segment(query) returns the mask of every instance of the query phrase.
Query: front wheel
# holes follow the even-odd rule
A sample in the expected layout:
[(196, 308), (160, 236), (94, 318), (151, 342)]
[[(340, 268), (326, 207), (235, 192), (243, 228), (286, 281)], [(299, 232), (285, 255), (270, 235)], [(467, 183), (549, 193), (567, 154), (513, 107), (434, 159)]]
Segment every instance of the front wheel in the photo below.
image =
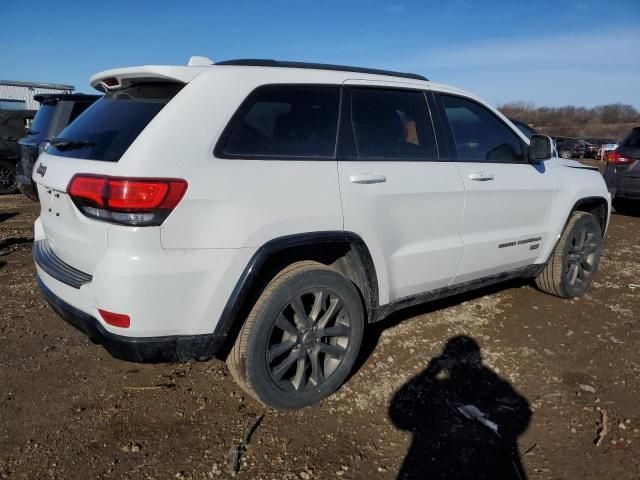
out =
[(345, 380), (354, 366), (361, 344), (364, 327), (364, 311), (359, 293), (351, 281), (337, 272), (317, 262), (304, 261), (294, 263), (277, 274), (260, 295), (244, 324), (227, 359), (227, 364), (234, 379), (256, 400), (274, 409), (297, 409), (318, 402), (333, 393)]
[(572, 152), (569, 150), (562, 150), (561, 153), (561, 157), (565, 159), (571, 159), (572, 157)]
[(554, 251), (545, 268), (535, 279), (537, 287), (543, 291), (564, 298), (571, 298), (583, 294), (590, 286), (599, 265), (602, 251), (602, 231), (600, 225), (593, 215), (585, 212), (574, 212), (569, 221)]
[(17, 192), (16, 174), (16, 166), (14, 161), (3, 159), (0, 162), (0, 195), (8, 194), (12, 194)]

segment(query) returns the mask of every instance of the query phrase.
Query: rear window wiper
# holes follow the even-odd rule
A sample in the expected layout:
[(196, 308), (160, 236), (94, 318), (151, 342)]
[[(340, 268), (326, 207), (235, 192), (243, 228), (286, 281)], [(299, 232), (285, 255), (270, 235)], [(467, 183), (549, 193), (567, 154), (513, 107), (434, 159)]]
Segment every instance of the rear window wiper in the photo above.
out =
[(95, 143), (83, 140), (79, 140), (62, 138), (53, 138), (49, 143), (53, 146), (60, 150), (67, 150), (84, 148), (94, 146)]

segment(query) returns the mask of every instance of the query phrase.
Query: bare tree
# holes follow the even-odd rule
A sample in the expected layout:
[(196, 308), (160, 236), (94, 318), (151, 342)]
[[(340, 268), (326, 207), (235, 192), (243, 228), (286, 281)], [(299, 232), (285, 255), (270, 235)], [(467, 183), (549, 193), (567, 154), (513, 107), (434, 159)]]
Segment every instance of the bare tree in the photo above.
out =
[(618, 103), (614, 104), (597, 106), (592, 108), (569, 106), (557, 107), (537, 107), (531, 102), (516, 101), (500, 105), (499, 110), (508, 117), (517, 119), (526, 123), (544, 133), (556, 136), (622, 138), (632, 127), (640, 125), (640, 112), (630, 105)]

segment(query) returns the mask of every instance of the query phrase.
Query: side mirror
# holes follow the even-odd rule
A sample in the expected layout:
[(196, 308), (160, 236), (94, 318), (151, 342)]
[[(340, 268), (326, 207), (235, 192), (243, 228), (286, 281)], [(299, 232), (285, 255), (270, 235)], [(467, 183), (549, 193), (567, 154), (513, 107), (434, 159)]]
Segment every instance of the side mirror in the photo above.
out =
[(547, 136), (535, 134), (530, 138), (529, 151), (529, 159), (531, 163), (534, 163), (552, 158), (553, 147), (551, 138)]

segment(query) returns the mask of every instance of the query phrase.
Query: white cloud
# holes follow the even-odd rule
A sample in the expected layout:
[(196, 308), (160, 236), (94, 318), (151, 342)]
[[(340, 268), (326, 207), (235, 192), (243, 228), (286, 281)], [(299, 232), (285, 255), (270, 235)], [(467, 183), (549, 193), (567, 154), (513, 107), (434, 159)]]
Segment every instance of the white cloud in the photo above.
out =
[(532, 101), (539, 105), (568, 105), (590, 106), (616, 102), (629, 103), (640, 109), (640, 94), (637, 86), (640, 82), (640, 58), (636, 52), (640, 43), (640, 29), (623, 29), (615, 32), (598, 32), (574, 34), (557, 34), (536, 38), (512, 40), (495, 40), (428, 49), (388, 62), (387, 66), (398, 70), (422, 73), (436, 82), (449, 83), (479, 94), (494, 104), (516, 100)]
[(622, 69), (634, 68), (640, 70), (640, 58), (637, 54), (637, 49), (640, 44), (640, 29), (631, 29), (614, 32), (569, 34), (564, 34), (528, 39), (510, 40), (504, 39), (432, 49), (406, 57), (402, 63), (404, 67), (442, 70), (453, 69), (498, 68), (539, 70), (570, 67), (574, 69), (595, 70), (610, 67)]

